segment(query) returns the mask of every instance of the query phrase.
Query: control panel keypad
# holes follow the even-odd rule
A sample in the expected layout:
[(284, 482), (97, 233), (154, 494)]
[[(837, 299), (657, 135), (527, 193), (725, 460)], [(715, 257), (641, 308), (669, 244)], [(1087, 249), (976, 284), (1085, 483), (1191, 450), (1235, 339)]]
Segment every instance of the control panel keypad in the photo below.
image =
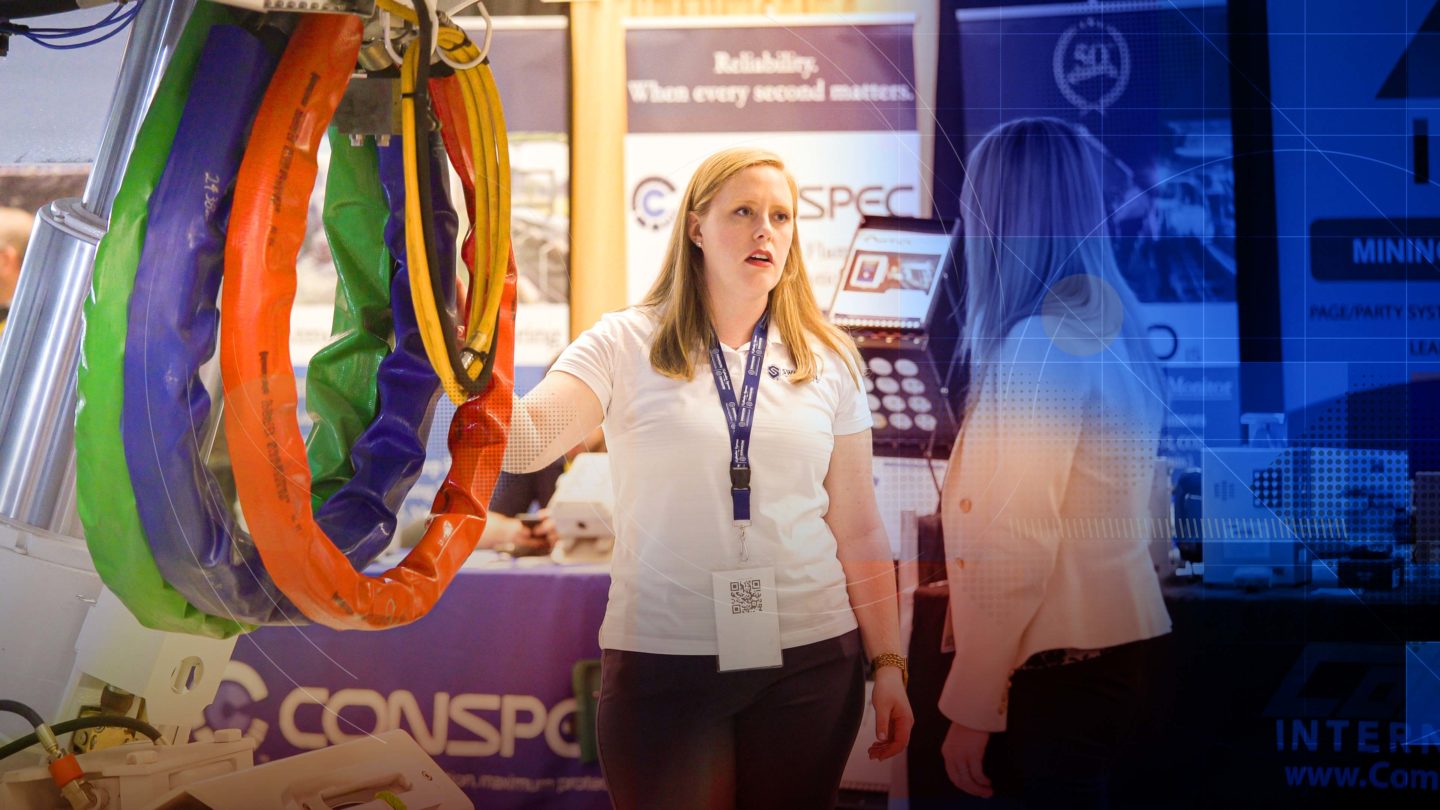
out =
[(899, 358), (892, 361), (884, 357), (870, 356), (866, 363), (869, 374), (864, 383), (876, 430), (892, 429), (902, 431), (933, 432), (938, 426), (938, 419), (932, 414), (937, 404), (926, 384), (920, 377), (920, 368), (916, 362), (908, 358)]

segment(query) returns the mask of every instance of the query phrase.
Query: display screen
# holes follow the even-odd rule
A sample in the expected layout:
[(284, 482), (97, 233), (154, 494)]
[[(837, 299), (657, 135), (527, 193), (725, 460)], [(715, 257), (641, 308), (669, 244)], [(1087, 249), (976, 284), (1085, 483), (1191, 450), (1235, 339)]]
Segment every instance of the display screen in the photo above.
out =
[(1064, 119), (1092, 134), (1102, 149), (1102, 188), (1111, 212), (1110, 225), (1120, 267), (1141, 301), (1159, 303), (1233, 302), (1235, 298), (1235, 204), (1224, 2), (1189, 2), (1150, 6), (1134, 3), (1067, 4), (969, 9), (958, 12), (966, 153), (993, 127), (1018, 118), (1040, 116)]
[(839, 325), (853, 327), (919, 329), (924, 327), (937, 294), (951, 245), (951, 237), (939, 229), (938, 223), (917, 219), (915, 229), (861, 227), (856, 234), (846, 258), (830, 311), (831, 319)]
[[(1025, 117), (1059, 118), (1094, 136), (1100, 188), (1109, 214), (1107, 225), (1118, 268), (1142, 304), (1154, 351), (1166, 367), (1167, 453), (1197, 463), (1206, 443), (1239, 438), (1239, 322), (1236, 301), (1236, 206), (1226, 2), (1178, 0), (1161, 4), (1118, 2), (994, 6), (957, 11), (958, 55), (954, 65), (963, 100), (963, 138), (951, 137), (965, 156), (996, 126)], [(937, 193), (959, 194), (964, 176), (937, 179)]]
[[(1405, 0), (1361, 8), (1349, 4), (1275, 0), (1268, 5), (1279, 283), (1286, 405), (1291, 411), (1342, 401), (1362, 392), (1393, 386), (1401, 399), (1416, 383), (1440, 372), (1440, 199), (1432, 156), (1433, 132), (1440, 121), (1440, 75), (1434, 67), (1440, 50), (1440, 5), (1431, 0)], [(1401, 403), (1393, 410), (1399, 425), (1380, 424), (1373, 411), (1367, 420), (1350, 419), (1349, 439), (1406, 434), (1410, 408)], [(1422, 429), (1436, 420), (1433, 412), (1415, 420), (1412, 429)]]

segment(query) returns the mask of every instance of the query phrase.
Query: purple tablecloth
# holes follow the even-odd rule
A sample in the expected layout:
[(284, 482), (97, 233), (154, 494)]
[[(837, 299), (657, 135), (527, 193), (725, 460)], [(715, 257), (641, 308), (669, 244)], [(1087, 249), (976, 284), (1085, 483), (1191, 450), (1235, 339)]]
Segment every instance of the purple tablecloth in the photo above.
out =
[(240, 728), (260, 739), (256, 764), (399, 726), (406, 729), (471, 797), (478, 808), (609, 808), (598, 763), (581, 763), (571, 674), (578, 661), (599, 658), (598, 633), (606, 602), (610, 576), (601, 568), (505, 568), (464, 569), (429, 616), (411, 625), (382, 632), (339, 632), (316, 626), (263, 628), (240, 638), (215, 702), (206, 710), (207, 729)]

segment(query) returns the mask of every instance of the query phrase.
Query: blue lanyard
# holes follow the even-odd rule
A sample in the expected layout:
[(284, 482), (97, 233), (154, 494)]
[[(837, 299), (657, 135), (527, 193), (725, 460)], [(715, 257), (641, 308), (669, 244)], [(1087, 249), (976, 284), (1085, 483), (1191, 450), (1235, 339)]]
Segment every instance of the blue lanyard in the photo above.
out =
[(768, 332), (768, 309), (756, 324), (753, 332), (742, 386), (738, 401), (718, 338), (713, 332), (709, 354), (712, 371), (726, 420), (732, 447), (730, 463), (730, 474), (733, 522), (741, 531), (741, 560), (748, 560), (745, 531), (750, 522), (750, 469), (748, 453)]

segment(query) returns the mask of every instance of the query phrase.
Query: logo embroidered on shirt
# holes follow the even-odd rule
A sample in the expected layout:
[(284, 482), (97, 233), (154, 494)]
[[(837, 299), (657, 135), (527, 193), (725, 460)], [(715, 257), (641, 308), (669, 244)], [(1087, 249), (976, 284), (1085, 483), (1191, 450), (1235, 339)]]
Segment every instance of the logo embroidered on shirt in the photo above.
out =
[(782, 374), (789, 376), (796, 373), (796, 369), (783, 369), (773, 364), (767, 369), (769, 375), (772, 379), (776, 379)]

